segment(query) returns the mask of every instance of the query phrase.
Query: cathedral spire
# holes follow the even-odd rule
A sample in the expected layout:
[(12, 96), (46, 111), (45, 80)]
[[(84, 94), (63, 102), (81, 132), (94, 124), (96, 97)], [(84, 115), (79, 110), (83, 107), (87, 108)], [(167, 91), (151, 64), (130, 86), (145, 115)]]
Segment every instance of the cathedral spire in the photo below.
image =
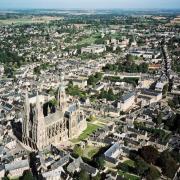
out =
[(36, 122), (34, 123), (34, 127), (33, 127), (35, 138), (34, 136), (36, 144), (38, 149), (41, 150), (43, 148), (44, 144), (43, 144), (45, 140), (45, 125), (44, 120), (43, 109), (42, 109), (39, 97), (38, 91), (37, 90), (36, 103)]
[(22, 124), (22, 128), (23, 140), (25, 143), (26, 145), (27, 143), (27, 141), (25, 137), (28, 137), (29, 135), (29, 127), (30, 113), (30, 107), (28, 95), (28, 91), (26, 89), (25, 96), (24, 108), (24, 112), (23, 115), (24, 113), (24, 118)]
[(60, 80), (60, 84), (58, 90), (58, 95), (57, 99), (58, 103), (58, 107), (61, 111), (65, 111), (66, 109), (66, 95), (64, 83), (64, 75), (65, 74), (61, 73)]
[(37, 119), (36, 120), (38, 121), (40, 117), (40, 119), (45, 116), (43, 114), (43, 109), (42, 109), (39, 97), (39, 94), (37, 90), (36, 101), (36, 111)]
[(28, 117), (29, 117), (30, 109), (30, 105), (29, 107), (30, 104), (29, 103), (28, 92), (26, 88), (25, 97), (25, 112)]

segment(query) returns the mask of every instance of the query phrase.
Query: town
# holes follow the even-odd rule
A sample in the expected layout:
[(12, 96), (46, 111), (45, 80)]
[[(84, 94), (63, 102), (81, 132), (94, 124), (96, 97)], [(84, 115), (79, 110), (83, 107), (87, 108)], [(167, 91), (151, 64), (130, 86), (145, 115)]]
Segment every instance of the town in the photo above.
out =
[(152, 11), (123, 11), (103, 10), (99, 11), (71, 10), (35, 10), (17, 11), (12, 12), (0, 12), (0, 178), (5, 180), (12, 179), (23, 179), (70, 180), (74, 179), (83, 180), (114, 180), (118, 179), (129, 180), (138, 180), (145, 179), (150, 180), (167, 179), (180, 180), (180, 35), (180, 11), (163, 11), (159, 13)]

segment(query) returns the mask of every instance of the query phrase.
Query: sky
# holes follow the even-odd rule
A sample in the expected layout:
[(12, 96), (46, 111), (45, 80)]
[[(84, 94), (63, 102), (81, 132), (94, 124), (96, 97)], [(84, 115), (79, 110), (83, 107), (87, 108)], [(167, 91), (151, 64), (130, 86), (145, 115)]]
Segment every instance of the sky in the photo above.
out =
[(56, 9), (110, 9), (114, 8), (125, 9), (138, 9), (136, 8), (145, 9), (152, 9), (156, 8), (167, 9), (180, 9), (180, 0), (0, 0), (0, 9), (18, 9), (35, 8)]

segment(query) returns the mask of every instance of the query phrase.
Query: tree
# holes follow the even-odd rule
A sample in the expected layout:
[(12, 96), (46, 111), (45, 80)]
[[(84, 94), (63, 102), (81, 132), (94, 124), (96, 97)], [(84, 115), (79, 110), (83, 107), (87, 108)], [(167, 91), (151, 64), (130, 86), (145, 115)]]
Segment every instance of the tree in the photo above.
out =
[(78, 179), (81, 180), (90, 180), (90, 176), (85, 170), (81, 170), (79, 174), (79, 175)]
[(140, 149), (138, 151), (141, 157), (148, 163), (150, 163), (155, 164), (159, 156), (159, 154), (157, 150), (158, 149), (156, 149), (152, 146), (145, 146)]
[(21, 180), (35, 180), (35, 179), (30, 171), (25, 171), (24, 174), (20, 179)]
[(79, 145), (75, 145), (74, 149), (73, 150), (73, 151), (76, 155), (83, 156), (83, 151)]
[(179, 163), (180, 163), (180, 154), (178, 148), (177, 149), (173, 149), (170, 153), (173, 158)]
[(131, 62), (135, 59), (134, 58), (131, 54), (127, 54), (126, 56), (126, 60), (130, 62)]
[(114, 94), (112, 89), (110, 89), (107, 91), (106, 92), (103, 88), (102, 90), (98, 96), (98, 99), (106, 99), (108, 101), (114, 101), (117, 97), (118, 96)]
[(72, 96), (78, 96), (80, 98), (86, 98), (86, 93), (80, 89), (77, 85), (73, 86), (73, 85), (69, 83), (69, 84), (66, 90), (67, 94), (68, 94)]
[(158, 169), (153, 166), (149, 166), (149, 168), (146, 175), (146, 179), (149, 180), (158, 180), (159, 179), (161, 174), (159, 174), (161, 173), (157, 170)]
[(178, 168), (177, 162), (174, 160), (170, 153), (171, 152), (165, 151), (163, 151), (160, 155), (160, 156), (157, 163), (162, 169), (163, 174), (170, 178), (173, 178)]
[(176, 130), (179, 134), (180, 132), (180, 121), (179, 117), (180, 119), (180, 115), (179, 112), (176, 116), (174, 124), (174, 130)]
[(91, 178), (93, 180), (101, 180), (101, 176), (99, 172), (96, 176)]
[(104, 158), (100, 156), (101, 157), (99, 157), (96, 159), (97, 165), (99, 169), (103, 169), (105, 164), (105, 162)]
[(148, 165), (142, 158), (138, 157), (137, 157), (135, 161), (135, 163), (137, 174), (141, 175), (139, 176), (144, 176), (147, 171), (149, 167)]
[(56, 99), (55, 98), (51, 100), (50, 99), (50, 103), (54, 106), (56, 106), (58, 103)]
[(163, 96), (166, 97), (167, 96), (168, 88), (168, 84), (164, 85), (162, 92)]
[(176, 106), (173, 100), (169, 99), (168, 102), (168, 104), (171, 108), (175, 108)]
[(102, 78), (102, 74), (98, 72), (94, 75), (89, 76), (88, 80), (87, 81), (88, 85), (96, 85), (96, 83), (100, 81)]
[(156, 124), (159, 125), (162, 123), (162, 113), (160, 113), (162, 112), (158, 113), (158, 115), (156, 119)]
[(95, 40), (95, 44), (104, 44), (105, 41), (103, 40), (105, 39), (99, 38)]

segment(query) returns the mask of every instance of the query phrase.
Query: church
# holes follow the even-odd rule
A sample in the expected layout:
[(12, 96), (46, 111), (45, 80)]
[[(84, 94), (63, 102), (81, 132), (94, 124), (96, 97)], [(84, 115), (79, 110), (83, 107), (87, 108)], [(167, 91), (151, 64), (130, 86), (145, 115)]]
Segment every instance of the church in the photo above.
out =
[(57, 145), (70, 139), (78, 136), (83, 131), (87, 128), (87, 124), (85, 116), (82, 110), (81, 110), (79, 101), (77, 100), (68, 104), (64, 85), (63, 84), (63, 77), (61, 77), (61, 81), (60, 85), (58, 89), (58, 94), (56, 98), (57, 103), (54, 107), (50, 104), (46, 103), (47, 112), (44, 112), (44, 105), (40, 101), (38, 92), (36, 98), (36, 102), (33, 104), (29, 102), (28, 93), (26, 93), (25, 100), (23, 117), (22, 128), (22, 142), (27, 146), (34, 150), (41, 150), (48, 146), (52, 144)]

